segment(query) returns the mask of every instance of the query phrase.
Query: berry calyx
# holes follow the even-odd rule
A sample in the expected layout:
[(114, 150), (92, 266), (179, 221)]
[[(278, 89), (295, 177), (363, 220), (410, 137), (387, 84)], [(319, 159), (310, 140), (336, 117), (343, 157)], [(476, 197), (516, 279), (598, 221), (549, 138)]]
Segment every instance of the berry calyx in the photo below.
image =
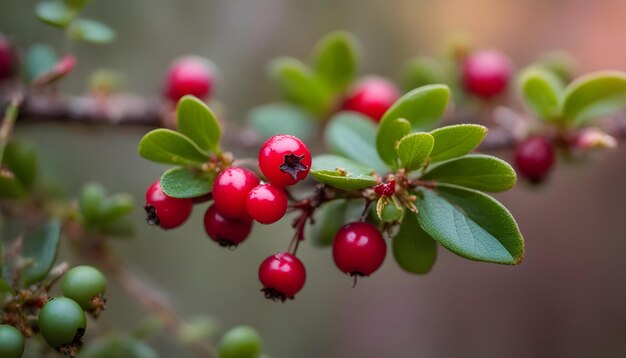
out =
[(10, 44), (2, 34), (0, 34), (0, 80), (10, 77), (15, 71), (15, 55), (12, 48)]
[(400, 97), (400, 92), (394, 84), (383, 78), (371, 76), (360, 82), (350, 95), (345, 99), (341, 109), (355, 111), (363, 114), (378, 122), (384, 114)]
[(25, 344), (24, 337), (21, 332), (14, 327), (9, 325), (0, 325), (0, 357), (7, 358), (18, 358), (22, 357), (24, 350)]
[(248, 326), (240, 326), (232, 329), (225, 334), (221, 339), (218, 346), (219, 356), (221, 358), (255, 358), (260, 356), (262, 343), (259, 334), (252, 328)]
[(463, 66), (463, 80), (466, 90), (474, 95), (484, 98), (488, 98), (503, 93), (506, 89), (513, 72), (513, 66), (511, 60), (504, 54), (494, 50), (485, 50), (472, 53), (466, 60)]
[(70, 298), (60, 296), (52, 299), (47, 302), (41, 310), (38, 317), (38, 321), (41, 334), (50, 346), (59, 349), (71, 349), (71, 346), (79, 347), (86, 328), (86, 317), (84, 312), (80, 305)]
[(379, 268), (382, 264), (386, 255), (386, 243), (382, 235), (375, 226), (364, 222), (357, 222), (347, 224), (340, 229), (335, 236), (333, 243), (333, 258), (338, 268), (343, 272), (353, 276), (369, 276)]
[(293, 136), (281, 134), (271, 137), (262, 146), (258, 158), (260, 168), (264, 175), (271, 183), (282, 187), (293, 185), (306, 178), (310, 169), (312, 160), (310, 152), (305, 144), (299, 139)]
[(215, 80), (214, 67), (210, 61), (198, 56), (186, 56), (178, 59), (171, 65), (168, 71), (165, 88), (165, 94), (167, 98), (175, 102), (185, 95), (190, 94), (202, 99), (208, 98), (212, 92)]
[(373, 187), (374, 192), (380, 196), (391, 196), (395, 193), (395, 189), (396, 183), (395, 179), (392, 179), (385, 183), (380, 183)]
[(252, 172), (246, 168), (238, 167), (230, 167), (221, 172), (217, 177), (213, 185), (213, 196), (217, 209), (221, 215), (231, 218), (242, 220), (250, 220), (246, 207), (246, 202), (248, 194), (251, 190), (259, 184), (259, 178)]
[(302, 262), (295, 256), (286, 252), (275, 254), (265, 259), (260, 266), (259, 271), (259, 278), (264, 287), (262, 290), (268, 299), (285, 301), (287, 299), (293, 299), (296, 293), (300, 291), (304, 285), (306, 278), (306, 271)]
[(232, 248), (234, 248), (247, 238), (251, 231), (253, 223), (251, 219), (242, 220), (229, 218), (221, 215), (215, 204), (209, 207), (204, 216), (204, 227), (207, 234), (210, 238), (221, 246)]
[(520, 174), (531, 182), (538, 183), (542, 181), (546, 177), (553, 165), (555, 160), (554, 147), (545, 137), (531, 137), (520, 143), (518, 145), (515, 151), (515, 161), (516, 167)]
[(170, 229), (175, 228), (181, 225), (187, 220), (191, 213), (193, 205), (193, 200), (185, 198), (173, 198), (164, 193), (160, 185), (160, 181), (156, 180), (148, 189), (145, 196), (146, 202), (144, 208), (147, 214), (147, 222), (151, 225), (156, 225), (164, 229)]
[(104, 302), (104, 295), (106, 288), (106, 280), (103, 274), (96, 268), (89, 266), (78, 266), (69, 270), (64, 276), (61, 285), (63, 295), (75, 301), (86, 311), (99, 311), (103, 308)]
[(263, 224), (271, 224), (279, 220), (285, 215), (288, 204), (288, 198), (284, 191), (280, 188), (272, 184), (262, 184), (252, 189), (249, 193), (247, 198), (246, 207), (249, 214), (253, 219)]

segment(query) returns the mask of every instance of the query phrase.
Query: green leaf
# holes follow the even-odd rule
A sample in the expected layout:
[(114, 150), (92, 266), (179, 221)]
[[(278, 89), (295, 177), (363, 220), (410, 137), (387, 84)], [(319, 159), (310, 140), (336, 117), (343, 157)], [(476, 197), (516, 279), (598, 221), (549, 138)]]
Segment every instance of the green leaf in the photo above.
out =
[(328, 111), (331, 104), (331, 93), (327, 85), (323, 82), (305, 65), (296, 59), (290, 58), (280, 58), (273, 61), (270, 65), (270, 77), (277, 85), (282, 95), (286, 100), (298, 105), (309, 111), (315, 115), (321, 116)]
[(157, 129), (149, 132), (141, 139), (138, 149), (140, 155), (146, 159), (159, 163), (187, 165), (199, 165), (207, 161), (209, 156), (205, 153), (190, 139), (186, 136), (177, 132), (167, 129)]
[(412, 133), (402, 138), (398, 144), (397, 149), (398, 157), (405, 169), (409, 172), (420, 168), (431, 152), (434, 144), (434, 138), (429, 133), (425, 133)]
[(311, 173), (318, 181), (343, 190), (352, 190), (363, 189), (377, 184), (376, 178), (372, 176), (374, 170), (352, 160), (342, 157), (334, 155), (320, 155), (313, 158)]
[(310, 228), (309, 237), (311, 237), (313, 241), (312, 242), (319, 246), (330, 246), (332, 243), (337, 232), (344, 224), (348, 205), (346, 199), (338, 199), (326, 203), (320, 206), (315, 212), (314, 218), (315, 222)]
[(84, 220), (87, 224), (93, 224), (97, 222), (100, 216), (100, 212), (102, 204), (106, 196), (106, 191), (100, 184), (94, 183), (87, 183), (84, 187), (79, 198), (79, 207)]
[(36, 15), (39, 20), (46, 24), (57, 27), (64, 28), (68, 26), (77, 13), (72, 9), (67, 7), (63, 2), (56, 0), (50, 1), (42, 1), (36, 5), (35, 10)]
[(12, 141), (6, 145), (2, 161), (3, 166), (9, 169), (15, 178), (25, 190), (31, 190), (34, 184), (37, 176), (37, 156), (34, 148), (26, 144)]
[(212, 191), (212, 187), (215, 177), (214, 173), (204, 173), (191, 169), (178, 167), (167, 170), (162, 176), (160, 181), (162, 190), (169, 196), (177, 198), (192, 198), (206, 195)]
[(177, 107), (177, 124), (179, 132), (191, 139), (198, 147), (206, 151), (210, 151), (216, 153), (220, 152), (220, 139), (221, 131), (220, 126), (215, 116), (210, 109), (204, 102), (192, 95), (185, 95), (179, 101)]
[(468, 154), (479, 145), (487, 134), (487, 128), (483, 126), (474, 124), (461, 124), (442, 127), (434, 130), (431, 133), (434, 139), (434, 146), (431, 152), (429, 162), (433, 163), (459, 157)]
[(420, 226), (414, 213), (409, 213), (404, 219), (397, 234), (393, 239), (392, 244), (392, 249), (395, 260), (402, 269), (408, 272), (416, 274), (425, 274), (430, 272), (436, 261), (437, 257), (437, 246), (435, 241)]
[(24, 197), (27, 193), (26, 189), (22, 185), (9, 171), (5, 171), (0, 173), (0, 198), (4, 198), (19, 199)]
[(446, 109), (450, 95), (450, 91), (448, 87), (444, 85), (427, 85), (415, 89), (405, 94), (388, 109), (383, 116), (380, 123), (380, 129), (389, 124), (387, 123), (399, 118), (403, 118), (409, 121), (414, 131), (418, 131), (428, 129), (438, 120), (442, 117)]
[(315, 68), (316, 72), (331, 88), (337, 92), (344, 92), (354, 80), (356, 78), (358, 69), (358, 57), (356, 49), (356, 39), (349, 33), (343, 31), (339, 31), (330, 34), (321, 40), (316, 47), (316, 57)]
[(452, 184), (478, 190), (492, 192), (498, 192), (505, 191), (513, 187), (516, 182), (516, 174), (513, 168), (506, 162), (498, 158), (487, 155), (476, 154), (462, 157), (443, 162), (431, 168), (421, 179), (426, 180), (433, 180), (437, 182)]
[(563, 95), (561, 111), (565, 120), (578, 124), (600, 117), (608, 115), (626, 106), (626, 73), (618, 71), (599, 71), (580, 77), (567, 86)]
[(77, 19), (79, 20), (73, 21), (69, 29), (69, 32), (72, 37), (77, 40), (84, 41), (96, 44), (104, 44), (112, 42), (115, 38), (115, 33), (111, 28), (104, 24), (94, 20), (84, 19)]
[(109, 225), (129, 213), (134, 209), (134, 201), (131, 195), (120, 193), (107, 197), (101, 204), (99, 208), (98, 219), (98, 224), (101, 226)]
[(113, 335), (94, 340), (81, 351), (79, 355), (80, 358), (110, 358), (114, 357), (135, 358), (157, 358), (158, 356), (157, 352), (145, 343), (129, 336), (123, 336)]
[(20, 276), (25, 285), (30, 285), (39, 282), (45, 278), (51, 269), (55, 261), (61, 234), (61, 222), (55, 219), (46, 223), (26, 237), (22, 254), (25, 260), (32, 260), (32, 263), (23, 269)]
[(332, 152), (342, 155), (361, 163), (370, 166), (380, 173), (385, 173), (387, 170), (386, 165), (381, 161), (375, 148), (375, 140), (376, 132), (375, 125), (372, 120), (364, 116), (354, 112), (340, 112), (331, 118), (326, 128), (324, 136), (326, 143)]
[(494, 199), (478, 191), (454, 186), (441, 184), (437, 187), (437, 192), (426, 189), (417, 190), (418, 199), (415, 203), (419, 211), (418, 218), (421, 227), (434, 239), (453, 253), (472, 260), (511, 265), (520, 263), (523, 257), (524, 247), (523, 238), (514, 219), (505, 207)]
[(413, 59), (409, 62), (404, 70), (403, 77), (403, 82), (405, 90), (411, 90), (425, 85), (445, 83), (449, 81), (444, 67), (441, 63), (434, 59), (429, 57), (418, 57)]
[(6, 294), (13, 292), (13, 289), (11, 285), (5, 280), (1, 278), (0, 279), (0, 297), (1, 297)]
[(119, 238), (124, 238), (133, 236), (135, 234), (135, 230), (133, 222), (129, 220), (125, 219), (117, 219), (109, 224), (98, 227), (98, 231), (106, 235)]
[(563, 90), (563, 85), (561, 80), (551, 71), (536, 66), (525, 69), (520, 76), (520, 86), (522, 95), (525, 103), (534, 113), (537, 117), (552, 121), (558, 119), (560, 115), (560, 97)]
[(556, 50), (544, 54), (538, 59), (537, 64), (553, 73), (565, 83), (568, 83), (571, 79), (576, 70), (577, 65), (576, 61), (571, 54), (561, 50)]
[(54, 51), (50, 46), (43, 44), (34, 44), (28, 48), (24, 62), (24, 67), (28, 81), (31, 81), (40, 75), (49, 71), (54, 67), (58, 60)]
[(263, 140), (267, 139), (278, 134), (290, 134), (304, 140), (313, 136), (316, 131), (315, 120), (311, 114), (294, 105), (284, 104), (270, 104), (254, 108), (249, 114), (248, 121), (253, 128), (259, 133)]
[(411, 132), (411, 124), (406, 119), (398, 118), (398, 119), (387, 121), (385, 126), (380, 126), (376, 138), (376, 148), (379, 155), (382, 160), (394, 169), (396, 169), (398, 157), (396, 149), (400, 140)]
[(64, 0), (64, 3), (69, 7), (77, 10), (81, 10), (92, 0)]

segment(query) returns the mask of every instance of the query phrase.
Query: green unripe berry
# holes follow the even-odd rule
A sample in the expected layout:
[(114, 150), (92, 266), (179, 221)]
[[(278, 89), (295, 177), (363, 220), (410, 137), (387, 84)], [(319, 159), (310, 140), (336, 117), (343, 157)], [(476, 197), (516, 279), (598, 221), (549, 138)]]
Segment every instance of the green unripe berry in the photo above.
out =
[(390, 223), (396, 222), (402, 219), (403, 215), (403, 209), (401, 206), (400, 208), (396, 207), (393, 203), (388, 203), (383, 209), (381, 213), (381, 218), (383, 222)]
[(80, 305), (70, 298), (61, 296), (49, 300), (40, 311), (38, 319), (41, 334), (51, 347), (57, 348), (79, 341), (83, 334), (86, 327), (86, 317), (84, 312)]
[(225, 334), (220, 341), (218, 349), (220, 358), (258, 358), (261, 353), (261, 339), (257, 332), (253, 328), (246, 326), (239, 326), (232, 329)]
[(5, 358), (18, 358), (22, 357), (24, 350), (25, 343), (24, 338), (20, 331), (14, 327), (9, 325), (0, 325), (0, 357)]
[(106, 289), (106, 280), (103, 274), (95, 268), (90, 266), (77, 266), (68, 271), (64, 276), (61, 284), (63, 295), (75, 301), (85, 310), (90, 310), (92, 308), (92, 299), (99, 294), (103, 295)]

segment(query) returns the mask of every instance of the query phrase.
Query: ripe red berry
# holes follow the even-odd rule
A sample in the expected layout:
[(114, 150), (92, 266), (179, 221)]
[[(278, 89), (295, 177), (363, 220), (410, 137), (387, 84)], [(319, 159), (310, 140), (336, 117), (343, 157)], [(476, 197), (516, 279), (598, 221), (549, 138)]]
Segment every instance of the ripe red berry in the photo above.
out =
[(259, 278), (264, 287), (262, 290), (268, 299), (285, 301), (287, 299), (293, 299), (295, 294), (301, 290), (304, 285), (306, 278), (306, 271), (302, 262), (295, 256), (289, 253), (285, 252), (275, 254), (264, 260), (259, 269)]
[(0, 80), (8, 77), (14, 73), (15, 67), (15, 56), (10, 44), (2, 34), (0, 34)]
[(226, 217), (243, 220), (250, 220), (246, 207), (246, 202), (248, 194), (251, 190), (259, 184), (259, 179), (254, 173), (247, 169), (240, 167), (230, 167), (220, 173), (215, 180), (213, 187), (213, 197), (217, 208), (220, 213)]
[(283, 187), (296, 184), (299, 181), (305, 179), (309, 172), (312, 160), (311, 155), (306, 145), (299, 139), (293, 136), (281, 134), (269, 138), (262, 146), (258, 156), (259, 165), (261, 170), (265, 176), (272, 184)]
[(493, 50), (477, 51), (467, 58), (463, 68), (463, 81), (467, 91), (479, 97), (488, 98), (503, 93), (506, 89), (513, 72), (513, 66), (511, 60), (504, 54)]
[(368, 77), (362, 81), (346, 99), (343, 104), (342, 109), (355, 111), (366, 115), (378, 122), (386, 111), (399, 99), (400, 93), (396, 86), (387, 80), (379, 77)]
[(263, 224), (271, 224), (281, 219), (286, 213), (288, 203), (288, 199), (283, 189), (272, 184), (262, 184), (252, 189), (249, 193), (247, 198), (246, 207), (249, 215), (255, 220)]
[(531, 137), (526, 140), (518, 144), (515, 153), (515, 159), (516, 167), (522, 176), (533, 182), (537, 183), (543, 180), (550, 170), (554, 163), (555, 157), (553, 145), (548, 140), (543, 137)]
[(165, 95), (171, 100), (175, 102), (185, 95), (190, 94), (202, 99), (209, 98), (213, 89), (215, 79), (214, 71), (214, 67), (210, 61), (201, 57), (195, 56), (187, 56), (178, 59), (170, 66), (167, 76), (165, 90)]
[(369, 276), (381, 266), (384, 260), (386, 253), (386, 243), (382, 235), (377, 228), (368, 223), (362, 222), (348, 223), (340, 229), (335, 236), (333, 243), (333, 257), (337, 267), (343, 272), (355, 276)]
[(193, 203), (192, 199), (186, 199), (174, 198), (167, 195), (162, 191), (159, 180), (156, 180), (148, 189), (145, 196), (146, 200), (145, 208), (147, 215), (147, 222), (151, 225), (157, 225), (164, 229), (169, 229), (177, 227), (181, 225), (187, 220), (191, 213)]
[(393, 179), (385, 183), (380, 183), (373, 187), (373, 189), (375, 193), (381, 196), (390, 196), (394, 194), (395, 192), (396, 181), (397, 180)]
[(204, 216), (204, 224), (205, 230), (209, 237), (221, 246), (231, 247), (235, 247), (247, 238), (251, 231), (253, 223), (252, 220), (241, 220), (228, 218), (220, 214), (216, 206), (213, 205), (209, 207)]

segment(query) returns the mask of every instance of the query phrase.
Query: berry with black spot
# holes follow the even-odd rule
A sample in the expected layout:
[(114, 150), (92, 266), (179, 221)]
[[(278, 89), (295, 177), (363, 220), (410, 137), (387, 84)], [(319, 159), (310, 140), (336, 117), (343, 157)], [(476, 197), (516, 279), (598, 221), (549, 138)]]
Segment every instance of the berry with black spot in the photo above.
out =
[(343, 272), (352, 276), (369, 276), (379, 268), (382, 264), (386, 255), (387, 248), (385, 240), (379, 230), (374, 226), (368, 223), (362, 222), (355, 222), (344, 225), (336, 234), (333, 243), (333, 258), (338, 268)]
[(254, 188), (249, 192), (246, 205), (248, 213), (253, 219), (263, 224), (271, 224), (279, 220), (285, 215), (288, 204), (288, 199), (283, 189), (272, 184), (262, 184)]
[(488, 98), (501, 94), (506, 90), (513, 72), (513, 66), (511, 60), (503, 53), (493, 50), (476, 51), (465, 60), (463, 67), (463, 82), (467, 91), (472, 94), (479, 97)]
[(189, 217), (191, 213), (193, 205), (193, 200), (188, 198), (173, 198), (164, 193), (161, 187), (159, 180), (156, 180), (148, 189), (145, 196), (146, 202), (144, 208), (147, 214), (147, 222), (151, 225), (156, 225), (164, 229), (170, 229), (175, 228), (183, 224)]
[(381, 119), (384, 114), (400, 97), (400, 92), (394, 84), (383, 78), (371, 76), (361, 81), (345, 100), (342, 106), (342, 110), (349, 110), (361, 113), (369, 117), (377, 122)]
[(251, 190), (259, 184), (259, 178), (252, 172), (246, 168), (238, 167), (230, 167), (221, 172), (217, 177), (213, 185), (213, 198), (216, 206), (220, 214), (227, 217), (242, 220), (250, 220), (246, 207), (246, 202), (248, 194)]
[(84, 312), (80, 305), (70, 298), (61, 296), (52, 299), (47, 302), (41, 310), (38, 317), (38, 321), (40, 332), (49, 345), (58, 349), (70, 349), (80, 346), (87, 324), (86, 317)]
[(262, 146), (258, 156), (259, 166), (264, 175), (272, 184), (283, 187), (293, 185), (306, 178), (310, 170), (312, 160), (310, 152), (306, 145), (299, 139), (290, 135), (281, 134), (269, 138)]
[(268, 299), (285, 301), (287, 299), (293, 299), (296, 293), (300, 291), (304, 285), (306, 278), (306, 272), (305, 267), (301, 261), (295, 256), (286, 252), (275, 254), (265, 259), (260, 266), (259, 271), (259, 278), (263, 286), (262, 290)]
[(518, 145), (515, 151), (515, 161), (516, 167), (520, 174), (531, 182), (536, 183), (543, 181), (548, 174), (554, 163), (555, 159), (554, 148), (552, 144), (544, 137), (537, 136), (531, 137), (520, 143)]
[(168, 70), (165, 88), (165, 94), (167, 98), (176, 103), (183, 95), (193, 95), (201, 99), (209, 98), (213, 90), (215, 80), (214, 67), (210, 61), (204, 58), (196, 56), (188, 56), (177, 59)]
[(242, 220), (238, 219), (234, 219), (221, 215), (215, 204), (209, 207), (204, 216), (204, 227), (207, 234), (210, 238), (221, 246), (233, 248), (243, 242), (250, 234), (253, 224), (252, 219), (246, 219)]

